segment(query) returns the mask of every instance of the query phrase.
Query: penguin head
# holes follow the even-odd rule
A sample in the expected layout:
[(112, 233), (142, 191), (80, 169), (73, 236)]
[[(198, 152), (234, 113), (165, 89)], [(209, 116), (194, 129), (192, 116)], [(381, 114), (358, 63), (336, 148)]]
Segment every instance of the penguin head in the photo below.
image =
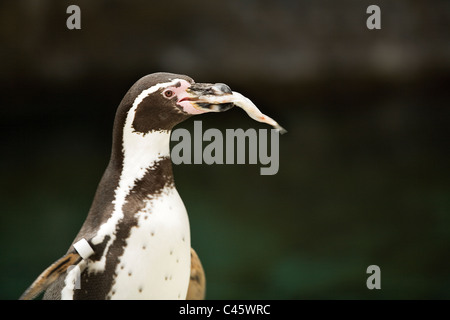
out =
[(193, 115), (201, 114), (207, 112), (220, 112), (225, 111), (231, 108), (234, 104), (227, 102), (221, 103), (219, 99), (232, 95), (232, 91), (227, 85), (219, 83), (215, 84), (203, 83), (195, 83), (193, 79), (187, 76), (168, 73), (153, 73), (140, 79), (132, 86), (123, 99), (118, 111), (119, 119), (121, 115), (131, 122), (132, 127), (135, 132), (145, 134), (157, 130), (170, 130), (177, 124), (183, 121)]

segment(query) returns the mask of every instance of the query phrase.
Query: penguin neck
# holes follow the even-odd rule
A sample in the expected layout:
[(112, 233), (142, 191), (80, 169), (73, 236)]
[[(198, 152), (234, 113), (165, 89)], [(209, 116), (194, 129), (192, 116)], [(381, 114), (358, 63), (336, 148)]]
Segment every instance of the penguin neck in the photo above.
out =
[[(165, 178), (173, 181), (172, 170), (170, 158), (170, 143), (171, 127), (165, 129), (148, 127), (146, 132), (139, 132), (134, 126), (134, 122), (139, 104), (142, 99), (136, 99), (128, 112), (119, 114), (116, 117), (115, 129), (120, 128), (114, 135), (113, 147), (110, 166), (112, 164), (115, 170), (120, 172), (120, 177), (115, 192), (115, 205), (116, 211), (120, 210), (120, 206), (124, 204), (125, 199), (133, 189), (134, 194), (148, 193), (152, 191), (144, 188), (140, 189), (135, 188), (142, 179), (155, 179), (155, 176), (149, 175), (148, 172), (164, 166), (164, 173)], [(158, 118), (158, 114), (154, 114), (152, 118)], [(147, 197), (147, 194), (142, 195)]]
[[(144, 134), (124, 130), (123, 139), (122, 158), (122, 162), (119, 182), (115, 192), (115, 204), (116, 210), (120, 210), (125, 203), (129, 201), (129, 197), (134, 197), (140, 199), (151, 198), (161, 190), (150, 187), (152, 185), (160, 185), (161, 189), (167, 184), (173, 182), (172, 168), (170, 158), (170, 137), (171, 131), (154, 131)], [(123, 209), (124, 213), (129, 210)], [(155, 180), (165, 180), (159, 182)]]
[[(144, 134), (131, 133), (131, 136), (127, 136), (126, 130), (122, 130), (122, 126), (115, 132), (111, 157), (109, 164), (100, 182), (87, 218), (74, 242), (84, 237), (88, 239), (97, 235), (98, 239), (93, 244), (102, 243), (104, 236), (113, 234), (117, 223), (122, 219), (133, 219), (135, 215), (145, 204), (146, 200), (158, 197), (165, 188), (174, 187), (174, 183), (170, 155), (170, 138), (171, 130), (163, 131), (154, 131)], [(99, 234), (98, 228), (103, 225), (103, 231)]]

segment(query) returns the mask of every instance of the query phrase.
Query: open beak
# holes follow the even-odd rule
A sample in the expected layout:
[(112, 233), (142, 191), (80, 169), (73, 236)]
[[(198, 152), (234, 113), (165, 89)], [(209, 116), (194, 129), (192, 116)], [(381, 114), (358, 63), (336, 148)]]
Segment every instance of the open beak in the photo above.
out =
[[(227, 111), (235, 105), (230, 100), (233, 94), (230, 88), (226, 84), (220, 83), (213, 84), (203, 83), (194, 83), (186, 89), (187, 95), (178, 101), (179, 106), (184, 106), (184, 110), (193, 114), (209, 112), (220, 112)], [(186, 107), (187, 102), (190, 106), (190, 109)]]

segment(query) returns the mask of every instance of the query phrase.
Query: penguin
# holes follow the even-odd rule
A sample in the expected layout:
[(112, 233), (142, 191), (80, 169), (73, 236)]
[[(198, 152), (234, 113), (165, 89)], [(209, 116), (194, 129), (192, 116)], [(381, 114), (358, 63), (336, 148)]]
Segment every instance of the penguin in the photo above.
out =
[(127, 92), (118, 107), (114, 121), (111, 158), (100, 181), (86, 219), (66, 254), (45, 270), (22, 295), (20, 299), (33, 299), (44, 291), (43, 299), (56, 300), (65, 299), (203, 299), (205, 294), (205, 279), (203, 267), (195, 251), (191, 248), (189, 219), (185, 206), (175, 186), (170, 155), (170, 134), (174, 126), (192, 116), (208, 112), (223, 112), (233, 107), (233, 103), (208, 102), (208, 97), (219, 97), (233, 94), (226, 84), (195, 83), (189, 76), (161, 72), (147, 75), (138, 80)]

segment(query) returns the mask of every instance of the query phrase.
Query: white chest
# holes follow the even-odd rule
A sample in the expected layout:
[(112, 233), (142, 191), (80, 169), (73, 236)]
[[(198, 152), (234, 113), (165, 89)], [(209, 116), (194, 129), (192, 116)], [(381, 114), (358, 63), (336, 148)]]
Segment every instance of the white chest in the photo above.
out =
[(123, 253), (116, 268), (116, 276), (110, 294), (111, 299), (185, 299), (189, 282), (190, 272), (190, 234), (188, 217), (183, 203), (175, 188), (166, 188), (158, 198), (148, 201), (146, 207), (138, 213), (138, 225), (132, 228)]

